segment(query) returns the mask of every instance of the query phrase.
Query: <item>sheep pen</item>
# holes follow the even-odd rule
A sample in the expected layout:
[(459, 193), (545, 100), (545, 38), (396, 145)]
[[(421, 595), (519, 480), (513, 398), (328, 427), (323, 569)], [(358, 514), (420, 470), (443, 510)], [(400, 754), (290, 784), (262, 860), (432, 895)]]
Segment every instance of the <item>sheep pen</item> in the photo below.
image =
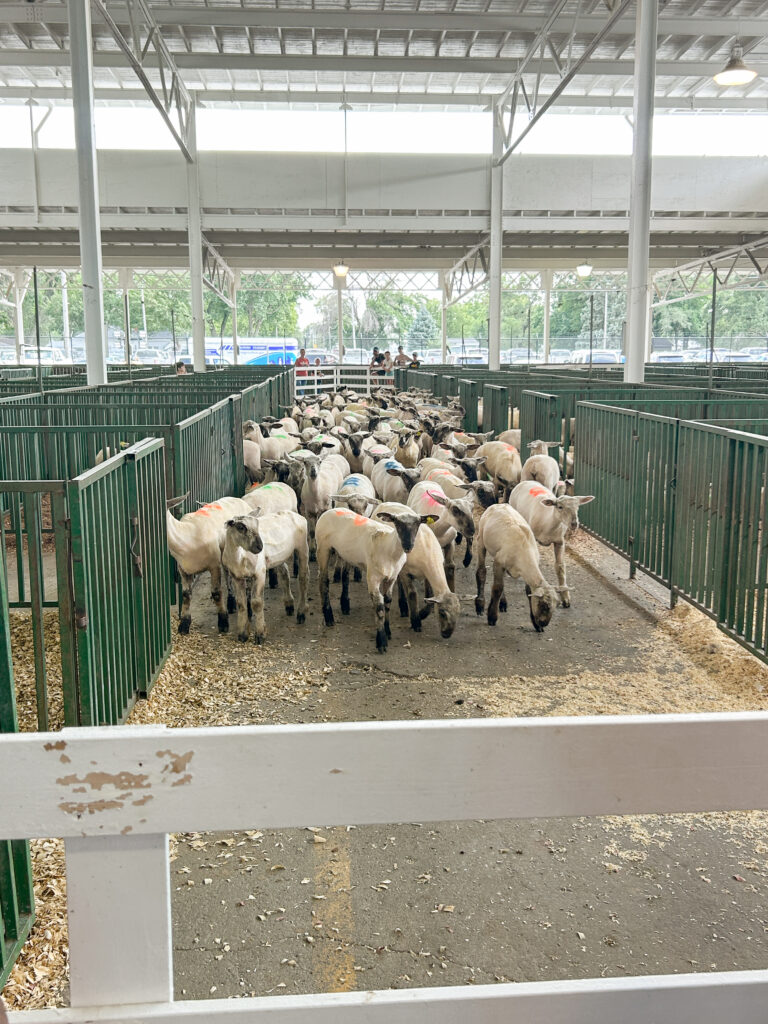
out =
[[(585, 819), (404, 824), (266, 831), (182, 835), (172, 837), (176, 998), (195, 998), (584, 977), (763, 967), (768, 959), (762, 890), (768, 879), (768, 815), (748, 812)], [(719, 632), (710, 620), (683, 603), (670, 612), (665, 592), (647, 579), (626, 580), (626, 564), (582, 533), (569, 544), (569, 569), (575, 597), (571, 609), (557, 609), (547, 632), (533, 633), (522, 583), (507, 584), (508, 611), (493, 630), (474, 613), (474, 568), (456, 567), (462, 612), (453, 638), (442, 640), (433, 614), (417, 636), (392, 604), (392, 636), (386, 661), (375, 656), (370, 639), (370, 604), (364, 583), (350, 583), (352, 610), (331, 631), (323, 627), (315, 565), (311, 568), (307, 624), (300, 631), (284, 613), (279, 589), (265, 593), (269, 638), (264, 646), (238, 644), (234, 634), (220, 635), (205, 579), (193, 594), (193, 627), (188, 636), (174, 634), (173, 650), (148, 699), (135, 706), (128, 724), (159, 723), (170, 727), (380, 720), (768, 710), (768, 668)], [(38, 923), (2, 994), (12, 1009), (66, 1003), (66, 933), (63, 843), (40, 840), (33, 843)], [(16, 666), (21, 728), (35, 729), (34, 674), (22, 658)], [(54, 612), (46, 614), (51, 692), (57, 692)], [(10, 622), (16, 639), (29, 633), (29, 615), (15, 611)], [(551, 582), (555, 578), (552, 554), (544, 550), (541, 569)]]

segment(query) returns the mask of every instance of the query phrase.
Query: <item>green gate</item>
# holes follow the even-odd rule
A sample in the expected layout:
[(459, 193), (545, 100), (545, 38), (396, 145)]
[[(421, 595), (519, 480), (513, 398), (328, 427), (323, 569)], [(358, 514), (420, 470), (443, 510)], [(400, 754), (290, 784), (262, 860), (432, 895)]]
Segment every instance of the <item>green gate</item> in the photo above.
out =
[(147, 439), (69, 482), (68, 486), (73, 568), (73, 581), (78, 662), (78, 725), (120, 724), (129, 712), (138, 696), (145, 695), (151, 688), (169, 652), (171, 638), (168, 593), (168, 565), (165, 531), (165, 494), (163, 444), (161, 439)]
[[(1, 840), (0, 845), (0, 988), (1, 990), (27, 937), (34, 920), (34, 899), (32, 870), (28, 842), (24, 840)], [(4, 566), (0, 564), (0, 733), (18, 733), (10, 637), (8, 604)]]

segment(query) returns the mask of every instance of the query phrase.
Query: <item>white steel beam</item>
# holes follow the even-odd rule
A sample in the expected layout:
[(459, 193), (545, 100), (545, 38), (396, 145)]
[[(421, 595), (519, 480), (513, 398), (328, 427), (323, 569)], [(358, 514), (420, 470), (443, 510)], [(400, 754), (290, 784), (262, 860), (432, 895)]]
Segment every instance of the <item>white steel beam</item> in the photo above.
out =
[[(126, 6), (130, 27), (130, 40), (124, 35), (104, 0), (91, 0), (106, 22), (118, 46), (135, 73), (186, 159), (191, 162), (193, 157), (189, 147), (189, 122), (192, 100), (179, 72), (173, 56), (163, 38), (146, 0), (127, 0)], [(156, 58), (160, 80), (160, 93), (156, 90), (147, 74), (147, 58), (151, 47)]]
[[(504, 123), (504, 151), (498, 159), (503, 163), (512, 153), (545, 113), (557, 100), (571, 82), (587, 67), (591, 56), (625, 11), (630, 7), (634, 0), (622, 0), (615, 6), (609, 9), (608, 18), (572, 64), (569, 60), (567, 69), (563, 69), (560, 60), (545, 62), (543, 45), (548, 38), (550, 18), (534, 40), (509, 84), (502, 94), (497, 104)], [(542, 75), (553, 73), (560, 74), (560, 81), (544, 102), (539, 103), (539, 86)], [(529, 101), (525, 85), (524, 71), (533, 58), (537, 48), (540, 52), (536, 65), (536, 78), (533, 87), (533, 104)], [(521, 96), (528, 110), (527, 124), (517, 135), (513, 134), (516, 111)], [(573, 35), (580, 26), (574, 20)], [(559, 10), (565, 6), (566, 0), (560, 0)], [(547, 63), (554, 64), (554, 71), (547, 69)]]
[[(214, 104), (263, 107), (274, 104), (304, 106), (338, 106), (345, 100), (356, 107), (375, 106), (413, 106), (458, 107), (490, 109), (497, 94), (486, 92), (455, 91), (403, 92), (358, 89), (344, 93), (324, 88), (321, 82), (317, 88), (274, 89), (244, 86), (232, 89), (202, 88), (196, 92), (199, 102), (208, 106)], [(655, 109), (690, 112), (703, 111), (768, 111), (768, 97), (761, 95), (748, 96), (723, 94), (719, 96), (656, 96)], [(69, 104), (73, 92), (65, 85), (41, 85), (32, 87), (0, 85), (0, 102), (26, 101), (33, 98), (42, 101)], [(633, 107), (633, 96), (602, 93), (591, 90), (589, 95), (569, 95), (564, 99), (560, 109), (569, 108), (624, 111)], [(122, 87), (96, 87), (93, 94), (97, 103), (121, 103), (140, 106), (152, 102), (143, 89), (128, 86)], [(547, 102), (550, 94), (545, 91), (539, 95), (540, 104)]]
[(107, 382), (102, 281), (102, 265), (98, 177), (93, 106), (93, 77), (91, 33), (90, 0), (68, 0), (71, 53), (71, 67), (78, 176), (80, 258), (82, 274), (87, 381), (90, 386)]
[(553, 272), (551, 268), (546, 268), (541, 273), (541, 283), (544, 296), (543, 325), (543, 360), (545, 364), (550, 362), (550, 333), (551, 311), (551, 294), (553, 279)]
[(628, 251), (627, 318), (627, 346), (624, 380), (637, 384), (643, 381), (647, 344), (650, 331), (650, 221), (652, 170), (652, 131), (653, 121), (658, 0), (638, 0), (635, 57), (632, 172), (630, 191), (630, 215)]
[[(195, 159), (187, 164), (188, 238), (193, 350), (193, 365), (195, 372), (205, 372), (205, 319), (203, 295), (204, 276), (203, 269), (203, 244), (198, 161)], [(197, 156), (196, 141), (196, 126), (195, 103), (193, 98), (188, 125), (188, 138), (190, 151)]]
[[(344, 72), (422, 74), (488, 74), (513, 75), (516, 69), (516, 60), (509, 58), (480, 57), (398, 56), (375, 56), (284, 53), (274, 54), (205, 51), (173, 54), (178, 69), (201, 71), (269, 71)], [(1, 49), (0, 54), (0, 67), (41, 68), (67, 67), (69, 60), (68, 51), (33, 49)], [(662, 60), (657, 63), (657, 77), (711, 79), (713, 62), (697, 60)], [(630, 78), (632, 73), (632, 59), (595, 58), (586, 60), (579, 70), (579, 74), (589, 76)], [(118, 69), (128, 66), (126, 58), (118, 51), (97, 50), (94, 55), (94, 67)], [(560, 76), (552, 58), (544, 58), (541, 63), (541, 76)], [(762, 76), (768, 74), (768, 61), (756, 58), (749, 63)]]
[(500, 369), (501, 310), (501, 289), (503, 230), (503, 169), (500, 162), (504, 142), (503, 129), (499, 110), (495, 107), (492, 119), (492, 157), (490, 179), (490, 238), (488, 274), (489, 278), (489, 301), (488, 346), (489, 369), (496, 371)]
[(489, 279), (490, 248), (490, 239), (487, 235), (480, 243), (472, 248), (459, 259), (445, 274), (445, 286), (446, 306), (451, 306), (487, 283)]
[[(234, 28), (332, 29), (352, 31), (405, 31), (509, 33), (526, 35), (537, 32), (541, 26), (541, 15), (525, 13), (474, 13), (380, 10), (328, 10), (313, 7), (305, 10), (249, 8), (208, 4), (204, 6), (159, 4), (153, 3), (152, 12), (158, 24), (168, 26)], [(659, 34), (696, 38), (706, 36), (727, 38), (730, 23), (722, 17), (693, 14), (689, 17), (661, 13), (659, 20)], [(52, 25), (66, 24), (66, 7), (64, 3), (35, 4), (10, 2), (0, 6), (0, 22), (10, 24), (34, 23)], [(738, 31), (741, 37), (763, 38), (768, 32), (764, 16), (739, 16)], [(590, 13), (579, 17), (580, 30), (586, 33), (597, 32), (605, 21), (600, 14)], [(557, 35), (570, 32), (573, 19), (569, 13), (555, 18), (551, 32)], [(120, 23), (126, 23), (128, 14), (127, 3), (109, 3), (110, 13)], [(635, 20), (627, 15), (616, 26), (617, 35), (634, 36)]]
[(25, 341), (23, 315), (23, 303), (30, 280), (30, 273), (21, 269), (15, 269), (13, 277), (13, 285), (12, 289), (13, 299), (14, 320), (15, 352), (17, 364), (21, 362), (23, 345)]
[(444, 365), (447, 361), (447, 309), (446, 302), (447, 298), (446, 291), (446, 272), (441, 270), (440, 276), (441, 306), (441, 360)]

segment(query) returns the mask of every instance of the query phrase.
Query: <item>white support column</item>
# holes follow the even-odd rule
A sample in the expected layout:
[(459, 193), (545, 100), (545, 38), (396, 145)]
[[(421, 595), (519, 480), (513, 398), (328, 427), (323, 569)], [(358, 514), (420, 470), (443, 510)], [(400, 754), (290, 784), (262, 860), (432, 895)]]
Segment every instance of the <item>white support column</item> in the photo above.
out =
[(447, 326), (446, 285), (446, 272), (441, 270), (439, 276), (441, 291), (441, 360), (442, 364), (446, 364), (447, 358)]
[(21, 362), (23, 348), (25, 339), (24, 334), (23, 311), (23, 303), (29, 283), (29, 273), (17, 268), (14, 273), (13, 299), (14, 305), (14, 327), (17, 364)]
[(116, 1006), (171, 1001), (173, 997), (169, 851), (167, 834), (66, 839), (66, 859), (70, 974), (70, 1002), (72, 1007)]
[(636, 37), (634, 68), (634, 118), (628, 255), (627, 338), (627, 354), (623, 378), (631, 383), (642, 382), (644, 378), (644, 365), (650, 327), (649, 320), (650, 275), (649, 264), (651, 188), (652, 178), (652, 135), (655, 81), (658, 13), (658, 0), (637, 0)]
[(541, 272), (541, 282), (544, 295), (543, 338), (543, 360), (546, 365), (550, 360), (550, 331), (551, 309), (551, 292), (553, 280), (553, 273), (552, 269), (546, 269)]
[(338, 343), (338, 363), (340, 367), (343, 363), (344, 350), (343, 341), (343, 280), (338, 278), (336, 282), (337, 294), (337, 309)]
[(186, 163), (188, 200), (188, 234), (191, 298), (193, 359), (194, 372), (205, 372), (205, 321), (203, 288), (202, 228), (196, 141), (196, 102), (193, 102), (190, 113), (189, 126), (189, 148), (195, 160)]
[(70, 326), (68, 292), (68, 281), (66, 271), (60, 271), (60, 280), (62, 292), (62, 321), (64, 348), (65, 357), (68, 362), (72, 362), (71, 327)]
[(232, 315), (232, 333), (233, 355), (233, 365), (238, 365), (239, 361), (239, 343), (237, 319), (238, 314), (237, 307), (237, 295), (241, 278), (240, 271), (235, 271), (232, 289), (232, 299), (233, 303), (231, 317)]
[(147, 319), (145, 299), (144, 289), (142, 288), (140, 292), (141, 311), (145, 345), (148, 345), (148, 338)]
[(105, 383), (107, 379), (102, 282), (102, 264), (98, 178), (93, 107), (93, 68), (90, 0), (68, 0), (72, 90), (77, 158), (79, 195), (79, 233), (81, 258), (87, 378), (88, 385)]
[(493, 133), (490, 184), (490, 241), (489, 264), (489, 328), (488, 332), (489, 370), (500, 370), (501, 302), (503, 183), (504, 168), (499, 162), (503, 149), (503, 131), (500, 113), (494, 105), (493, 116)]

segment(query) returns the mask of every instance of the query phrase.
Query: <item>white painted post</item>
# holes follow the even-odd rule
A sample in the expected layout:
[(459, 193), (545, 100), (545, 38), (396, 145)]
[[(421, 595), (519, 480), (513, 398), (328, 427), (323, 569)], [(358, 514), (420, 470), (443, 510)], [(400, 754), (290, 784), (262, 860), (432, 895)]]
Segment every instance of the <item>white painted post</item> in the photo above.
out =
[(15, 269), (14, 274), (14, 286), (13, 290), (14, 302), (14, 327), (16, 354), (16, 364), (20, 363), (25, 339), (24, 334), (23, 311), (23, 302), (29, 282), (29, 274), (21, 269)]
[(441, 295), (441, 363), (446, 365), (447, 357), (447, 321), (446, 290), (446, 271), (440, 271), (439, 275)]
[(541, 282), (544, 295), (543, 341), (543, 360), (546, 365), (550, 360), (550, 331), (551, 309), (551, 292), (553, 280), (553, 272), (551, 268), (541, 271)]
[(493, 131), (490, 185), (490, 243), (489, 266), (489, 327), (488, 332), (489, 370), (500, 370), (501, 297), (503, 186), (503, 167), (499, 162), (503, 147), (503, 131), (500, 112), (494, 105), (493, 116)]
[(643, 382), (649, 323), (650, 272), (649, 267), (651, 185), (652, 181), (652, 142), (658, 13), (658, 0), (638, 0), (637, 8), (634, 68), (634, 115), (628, 256), (627, 339), (627, 354), (624, 372), (625, 381), (635, 383)]
[(172, 1001), (173, 995), (169, 848), (167, 834), (145, 835), (66, 839), (66, 862), (70, 973), (70, 1002), (72, 1007), (88, 1007)]
[(188, 146), (194, 158), (192, 162), (187, 162), (188, 224), (188, 235), (192, 323), (193, 367), (195, 372), (205, 372), (205, 321), (203, 289), (202, 230), (199, 182), (198, 156), (196, 145), (196, 102), (193, 102), (190, 112), (188, 136)]
[(71, 363), (72, 361), (72, 355), (71, 332), (69, 314), (68, 289), (68, 281), (66, 271), (60, 271), (60, 280), (62, 291), (62, 316), (64, 351), (66, 360)]
[(342, 279), (337, 279), (336, 283), (337, 293), (337, 310), (338, 332), (338, 363), (341, 367), (343, 363), (344, 350), (343, 339), (343, 306)]
[(232, 332), (233, 354), (233, 363), (236, 367), (239, 362), (239, 344), (237, 318), (238, 314), (237, 307), (237, 294), (240, 283), (240, 271), (235, 271), (232, 293), (233, 304), (232, 309)]
[(148, 337), (147, 320), (144, 290), (142, 287), (140, 293), (142, 320), (145, 344), (148, 344)]
[(90, 0), (68, 0), (72, 90), (77, 158), (79, 195), (79, 232), (81, 259), (87, 375), (87, 384), (94, 385), (106, 383), (107, 377), (102, 280), (102, 266), (98, 177), (93, 107), (93, 68)]

